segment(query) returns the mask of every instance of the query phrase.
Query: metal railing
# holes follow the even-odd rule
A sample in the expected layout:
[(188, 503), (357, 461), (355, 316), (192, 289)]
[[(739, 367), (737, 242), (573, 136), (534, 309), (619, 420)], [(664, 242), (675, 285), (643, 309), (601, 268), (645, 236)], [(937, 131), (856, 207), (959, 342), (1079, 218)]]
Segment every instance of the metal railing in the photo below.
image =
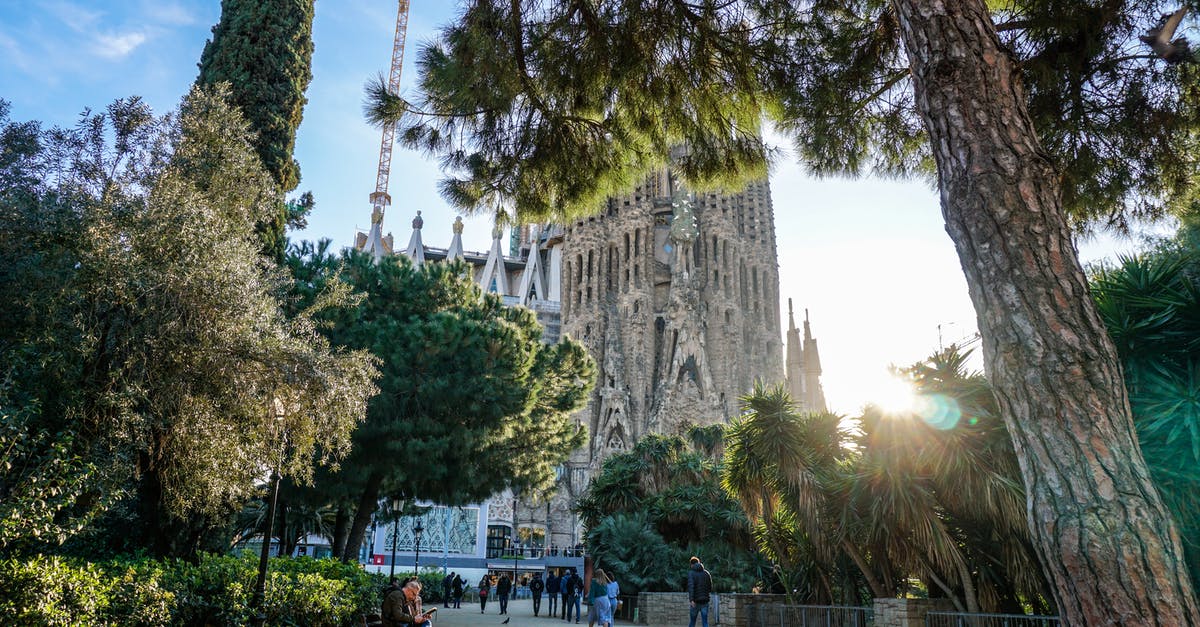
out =
[(868, 627), (873, 624), (874, 610), (870, 607), (836, 606), (784, 605), (770, 604), (757, 607), (757, 627)]
[(1058, 617), (1050, 616), (1027, 615), (942, 612), (927, 612), (925, 619), (925, 627), (1060, 627), (1061, 623)]

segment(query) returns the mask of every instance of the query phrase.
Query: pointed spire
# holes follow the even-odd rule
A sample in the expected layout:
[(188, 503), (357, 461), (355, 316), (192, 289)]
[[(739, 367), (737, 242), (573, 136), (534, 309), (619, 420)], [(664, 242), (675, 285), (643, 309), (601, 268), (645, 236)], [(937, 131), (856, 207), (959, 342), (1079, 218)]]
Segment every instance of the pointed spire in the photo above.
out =
[(805, 398), (805, 383), (806, 379), (804, 366), (803, 349), (800, 333), (795, 324), (791, 298), (788, 298), (788, 308), (789, 326), (786, 336), (785, 368), (788, 390), (793, 402), (802, 409), (807, 409)]
[(547, 294), (541, 266), (539, 244), (540, 234), (530, 227), (530, 247), (525, 268), (522, 274), (519, 291), (520, 305), (526, 305), (530, 299), (531, 288), (537, 299), (547, 299)]
[(503, 296), (509, 294), (507, 274), (505, 267), (501, 241), (503, 234), (503, 228), (498, 222), (493, 230), (493, 243), (487, 258), (484, 270), (480, 277), (480, 286), (487, 292), (494, 292)]
[(464, 225), (461, 216), (457, 216), (455, 221), (452, 226), (453, 231), (453, 235), (451, 243), (447, 251), (446, 260), (451, 261), (455, 259), (464, 257), (463, 251), (462, 236)]
[(413, 262), (417, 266), (422, 265), (425, 261), (424, 248), (421, 236), (421, 230), (423, 226), (423, 220), (420, 209), (418, 210), (415, 217), (412, 222), (413, 233), (405, 253)]
[(807, 309), (805, 310), (803, 351), (805, 404), (810, 411), (826, 411), (826, 404), (820, 377), (822, 372), (817, 342), (812, 335)]

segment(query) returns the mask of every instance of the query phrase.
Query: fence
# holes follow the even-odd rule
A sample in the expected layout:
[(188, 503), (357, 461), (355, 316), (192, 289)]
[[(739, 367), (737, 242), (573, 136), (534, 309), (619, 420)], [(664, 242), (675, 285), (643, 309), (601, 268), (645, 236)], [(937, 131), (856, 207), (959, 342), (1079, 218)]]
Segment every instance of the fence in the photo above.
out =
[(991, 614), (945, 612), (932, 611), (925, 615), (925, 627), (1060, 627), (1061, 623), (1058, 617), (1029, 615)]
[(757, 609), (755, 627), (868, 627), (873, 624), (873, 607), (832, 606), (784, 605), (760, 605)]
[(618, 597), (619, 607), (613, 609), (613, 613), (614, 619), (635, 622), (637, 617), (638, 595), (621, 595)]

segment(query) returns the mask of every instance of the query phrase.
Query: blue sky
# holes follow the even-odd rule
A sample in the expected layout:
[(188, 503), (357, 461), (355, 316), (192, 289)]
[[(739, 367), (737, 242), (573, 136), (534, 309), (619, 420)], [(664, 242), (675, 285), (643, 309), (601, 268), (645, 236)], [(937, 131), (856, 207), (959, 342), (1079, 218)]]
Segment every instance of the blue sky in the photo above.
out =
[[(825, 388), (833, 410), (849, 413), (887, 389), (887, 365), (916, 362), (937, 348), (940, 331), (947, 343), (974, 333), (975, 320), (954, 248), (944, 231), (936, 194), (927, 183), (874, 179), (813, 179), (788, 157), (775, 166), (771, 179), (779, 247), (781, 294), (794, 299), (798, 310), (808, 309), (821, 348)], [(220, 11), (219, 0), (130, 0), (124, 1), (0, 0), (0, 98), (10, 101), (14, 120), (36, 119), (51, 125), (71, 125), (85, 108), (99, 109), (118, 97), (140, 95), (160, 113), (175, 107), (197, 75), (196, 63)], [(307, 230), (292, 237), (310, 239), (330, 238), (339, 246), (349, 245), (356, 228), (367, 227), (381, 133), (362, 121), (363, 84), (389, 66), (397, 4), (389, 0), (317, 0), (313, 78), (295, 152), (303, 173), (299, 191), (312, 190), (318, 203)], [(426, 244), (446, 247), (454, 215), (436, 193), (438, 168), (420, 155), (396, 148), (390, 190), (394, 203), (384, 223), (400, 243), (407, 241), (414, 211), (422, 209)], [(456, 5), (449, 0), (412, 0), (402, 89), (411, 91), (415, 45), (433, 36), (437, 26), (453, 18)], [(468, 249), (487, 250), (490, 226), (469, 219), (463, 242)], [(1083, 258), (1090, 261), (1133, 244), (1107, 241), (1082, 245)]]

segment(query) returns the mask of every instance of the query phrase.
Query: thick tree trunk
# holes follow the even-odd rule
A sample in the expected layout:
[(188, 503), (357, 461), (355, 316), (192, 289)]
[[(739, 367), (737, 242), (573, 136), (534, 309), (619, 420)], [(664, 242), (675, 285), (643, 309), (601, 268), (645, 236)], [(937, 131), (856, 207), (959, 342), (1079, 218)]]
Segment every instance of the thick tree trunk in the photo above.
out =
[(911, 66), (917, 106), (927, 128), (938, 169), (942, 210), (965, 272), (983, 340), (985, 365), (1014, 443), (1026, 485), (1030, 530), (1066, 625), (1200, 625), (1200, 611), (1186, 572), (1179, 534), (1152, 483), (1137, 444), (1117, 356), (1093, 306), (1060, 201), (1059, 177), (1036, 137), (1016, 70), (997, 37), (982, 0), (894, 0)]
[(366, 481), (355, 512), (348, 539), (340, 558), (344, 562), (356, 561), (358, 557), (358, 552), (365, 538), (365, 532), (378, 505), (379, 491), (382, 484), (382, 473), (372, 472)]

